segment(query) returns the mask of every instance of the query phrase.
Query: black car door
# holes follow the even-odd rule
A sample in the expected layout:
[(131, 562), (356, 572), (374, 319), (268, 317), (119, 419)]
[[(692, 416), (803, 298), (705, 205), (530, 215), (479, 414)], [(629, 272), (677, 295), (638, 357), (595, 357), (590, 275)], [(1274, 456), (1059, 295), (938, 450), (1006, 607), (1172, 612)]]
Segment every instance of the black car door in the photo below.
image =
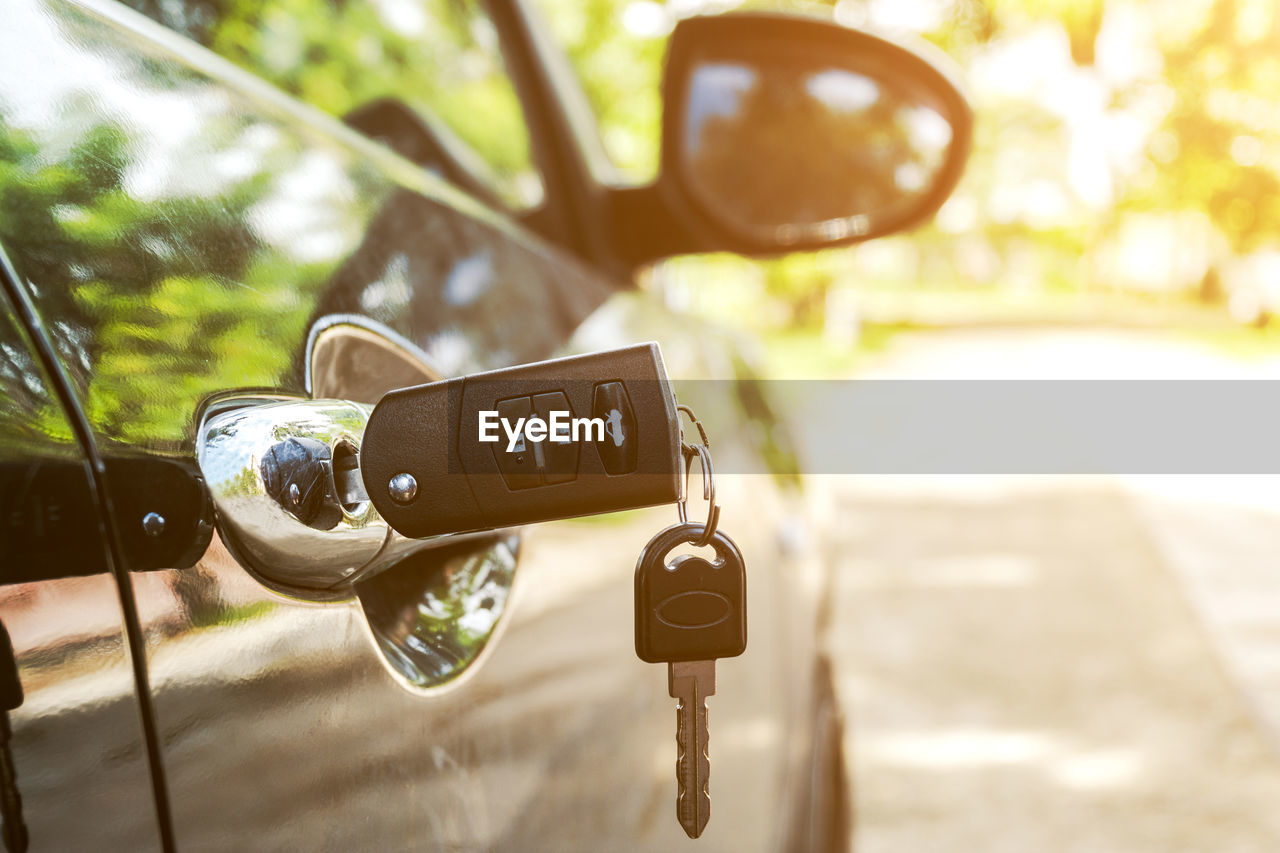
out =
[(140, 850), (160, 847), (140, 704), (122, 609), (122, 596), (146, 598), (168, 594), (164, 584), (142, 583), (134, 588), (110, 556), (92, 470), (57, 387), (41, 358), (23, 318), (7, 275), (0, 291), (0, 626), (12, 645), (22, 689), (21, 705), (9, 712), (16, 791), (21, 797), (21, 814), (5, 814), (6, 838), (22, 823), (38, 849), (86, 849), (103, 845)]
[[(707, 346), (655, 307), (525, 233), (502, 214), (182, 39), (114, 4), (21, 1), (11, 9), (0, 55), (0, 107), (7, 159), (23, 179), (2, 188), (7, 212), (1, 235), (102, 449), (188, 465), (197, 459), (206, 419), (222, 406), (326, 397), (369, 403), (397, 384), (657, 337), (665, 344), (674, 375), (705, 375)], [(177, 843), (183, 847), (663, 849), (684, 836), (671, 816), (674, 716), (663, 673), (636, 661), (631, 651), (630, 579), (636, 553), (675, 512), (658, 509), (463, 541), (434, 542), (385, 573), (335, 595), (290, 587), (262, 574), (222, 526), (198, 558), (132, 573), (133, 590), (156, 583), (166, 594), (138, 600)], [(800, 716), (809, 676), (805, 616), (791, 607), (804, 570), (766, 567), (753, 576), (752, 652), (722, 675), (722, 691), (737, 698), (716, 711), (718, 816), (713, 846), (748, 850), (782, 843), (806, 735)], [(741, 545), (768, 563), (778, 500), (766, 476), (737, 486)], [(122, 509), (113, 521), (125, 532), (145, 523)], [(199, 535), (173, 523), (165, 535)]]

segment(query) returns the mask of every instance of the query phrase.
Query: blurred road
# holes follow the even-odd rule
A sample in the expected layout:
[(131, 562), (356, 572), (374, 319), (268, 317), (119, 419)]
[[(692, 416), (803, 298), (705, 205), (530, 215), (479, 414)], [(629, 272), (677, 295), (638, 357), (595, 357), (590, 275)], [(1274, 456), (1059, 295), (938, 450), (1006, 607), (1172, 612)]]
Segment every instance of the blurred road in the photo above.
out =
[[(923, 853), (927, 851), (1265, 851), (1280, 849), (1280, 545), (1280, 477), (980, 478), (819, 478), (841, 529), (835, 645), (851, 724), (846, 745), (854, 775), (858, 853)], [(1280, 359), (1243, 363), (1168, 336), (1127, 332), (1020, 330), (919, 334), (898, 338), (864, 375), (899, 378), (1224, 378), (1280, 376)]]

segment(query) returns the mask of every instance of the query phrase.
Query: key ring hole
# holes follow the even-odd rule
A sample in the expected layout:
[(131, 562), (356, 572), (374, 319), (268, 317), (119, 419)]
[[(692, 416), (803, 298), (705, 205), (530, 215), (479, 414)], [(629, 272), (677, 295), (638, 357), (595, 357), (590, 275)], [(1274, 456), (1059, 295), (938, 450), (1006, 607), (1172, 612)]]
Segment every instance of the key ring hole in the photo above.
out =
[(679, 570), (679, 563), (682, 558), (689, 557), (701, 559), (718, 569), (723, 564), (723, 556), (716, 546), (714, 542), (702, 547), (696, 546), (696, 542), (700, 535), (700, 529), (691, 535), (686, 537), (676, 544), (667, 552), (663, 567), (666, 572), (673, 574)]

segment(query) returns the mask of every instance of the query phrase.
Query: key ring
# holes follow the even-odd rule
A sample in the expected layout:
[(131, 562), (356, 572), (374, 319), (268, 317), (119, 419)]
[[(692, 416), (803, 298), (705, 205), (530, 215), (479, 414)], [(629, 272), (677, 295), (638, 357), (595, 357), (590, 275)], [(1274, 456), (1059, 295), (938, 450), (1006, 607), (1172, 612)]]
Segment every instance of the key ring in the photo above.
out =
[[(709, 449), (710, 442), (704, 426), (690, 407), (684, 404), (677, 403), (677, 412), (686, 414), (698, 431), (703, 446)], [(688, 449), (691, 446), (681, 440), (684, 448)]]
[(678, 516), (681, 524), (688, 524), (687, 501), (688, 484), (693, 458), (698, 456), (702, 473), (704, 500), (708, 501), (708, 512), (702, 536), (691, 543), (696, 547), (703, 547), (711, 543), (716, 531), (721, 510), (715, 500), (715, 478), (709, 450), (704, 444), (692, 446), (685, 445), (682, 450), (684, 456), (686, 481), (685, 490), (687, 496), (677, 503)]
[(677, 412), (686, 414), (698, 432), (702, 443), (695, 445), (691, 445), (683, 440), (683, 430), (681, 438), (681, 449), (685, 465), (685, 481), (684, 496), (677, 504), (679, 521), (683, 524), (688, 524), (687, 502), (688, 484), (694, 456), (699, 458), (702, 475), (704, 500), (708, 501), (708, 512), (701, 537), (691, 543), (696, 547), (703, 547), (709, 545), (715, 535), (718, 524), (720, 509), (716, 502), (715, 477), (709, 449), (709, 438), (703, 425), (689, 405), (677, 404)]

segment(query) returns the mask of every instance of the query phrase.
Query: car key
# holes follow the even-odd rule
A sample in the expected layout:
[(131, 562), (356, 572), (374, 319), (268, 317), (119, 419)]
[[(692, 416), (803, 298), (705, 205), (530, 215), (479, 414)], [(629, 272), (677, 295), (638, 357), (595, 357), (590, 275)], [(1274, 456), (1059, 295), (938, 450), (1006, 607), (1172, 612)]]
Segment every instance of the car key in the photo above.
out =
[(635, 643), (637, 656), (650, 663), (667, 663), (669, 695), (677, 699), (677, 817), (688, 837), (699, 838), (710, 817), (708, 715), (705, 698), (715, 693), (715, 659), (741, 655), (746, 647), (746, 588), (744, 559), (736, 545), (725, 533), (714, 529), (709, 542), (717, 554), (713, 563), (692, 554), (666, 559), (673, 548), (705, 539), (706, 526), (694, 523), (682, 523), (666, 528), (651, 540), (640, 555), (635, 572)]
[(656, 342), (619, 349), (529, 364), (392, 391), (383, 397), (370, 414), (359, 451), (360, 471), (367, 494), (386, 523), (405, 537), (420, 538), (677, 502), (682, 497), (681, 442), (677, 407)]

